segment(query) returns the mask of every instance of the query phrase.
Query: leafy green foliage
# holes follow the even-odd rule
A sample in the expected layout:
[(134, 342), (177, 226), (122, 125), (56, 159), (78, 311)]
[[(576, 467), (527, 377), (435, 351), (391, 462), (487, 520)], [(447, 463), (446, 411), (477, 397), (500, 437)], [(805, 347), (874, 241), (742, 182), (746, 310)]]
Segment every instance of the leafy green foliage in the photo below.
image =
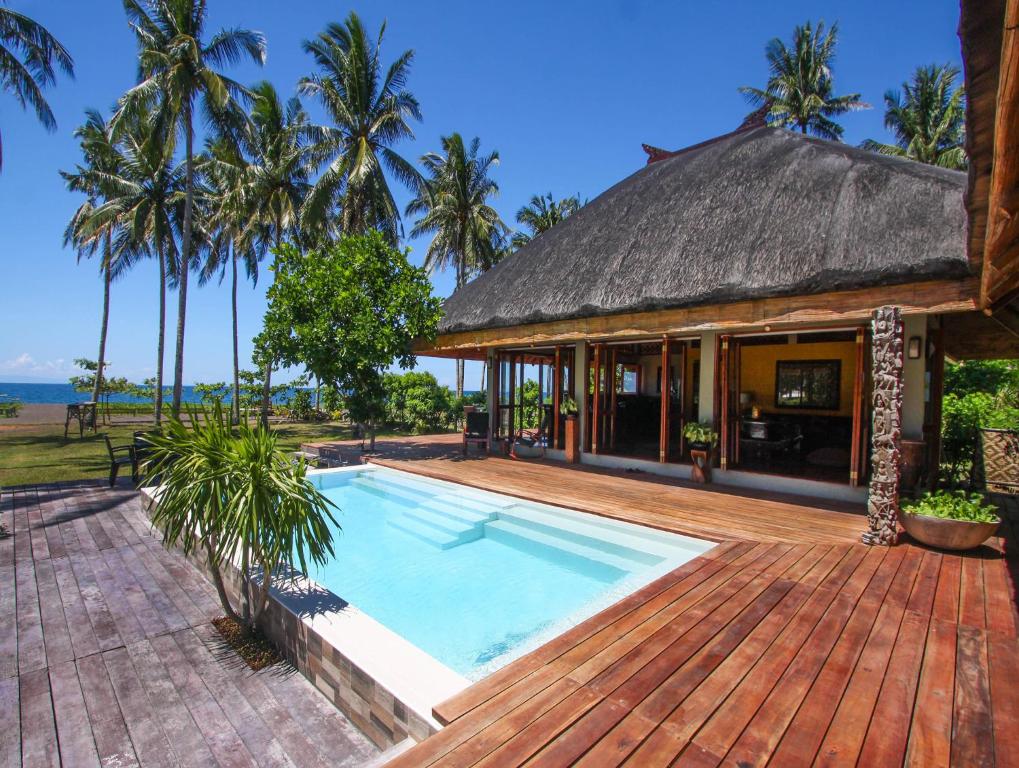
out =
[(454, 397), (451, 389), (439, 385), (435, 377), (431, 373), (410, 371), (403, 374), (388, 373), (383, 376), (383, 383), (385, 394), (385, 419), (389, 424), (396, 425), (422, 432), (448, 429), (452, 427), (456, 418)]
[(527, 205), (521, 207), (516, 214), (516, 221), (525, 227), (527, 231), (519, 231), (513, 234), (511, 241), (513, 248), (519, 248), (528, 243), (531, 239), (553, 227), (580, 209), (582, 204), (578, 196), (567, 197), (557, 201), (550, 192), (543, 196), (533, 195)]
[(713, 446), (716, 445), (719, 437), (712, 424), (708, 423), (689, 422), (684, 427), (683, 434), (687, 442)]
[[(22, 108), (31, 108), (42, 125), (51, 132), (56, 130), (56, 120), (42, 93), (45, 87), (55, 82), (55, 66), (73, 78), (73, 60), (67, 50), (41, 24), (22, 14), (0, 5), (0, 89), (9, 92)], [(2, 140), (0, 140), (0, 170), (2, 170)]]
[(827, 34), (822, 20), (815, 27), (810, 23), (795, 27), (791, 47), (779, 38), (772, 39), (765, 48), (769, 69), (769, 78), (764, 89), (745, 87), (739, 89), (751, 102), (767, 110), (768, 124), (792, 128), (830, 140), (840, 140), (844, 129), (832, 119), (848, 112), (868, 108), (857, 93), (835, 97), (832, 74), (832, 66), (838, 34), (838, 24), (833, 24)]
[(954, 484), (967, 482), (972, 461), (979, 444), (979, 430), (983, 428), (1004, 429), (1019, 429), (1019, 365), (1014, 361), (967, 361), (962, 363), (945, 365), (945, 394), (942, 405), (942, 472), (948, 482)]
[[(333, 554), (329, 525), (336, 523), (329, 508), (334, 505), (307, 480), (304, 462), (293, 463), (278, 447), (274, 432), (243, 423), (234, 428), (217, 405), (212, 414), (204, 416), (194, 409), (188, 409), (189, 426), (173, 418), (161, 432), (148, 435), (152, 451), (146, 469), (146, 482), (159, 486), (153, 523), (163, 531), (166, 541), (179, 544), (187, 555), (200, 548), (206, 556), (225, 612), (253, 628), (266, 604), (270, 586), (288, 567), (307, 571), (307, 562), (322, 564)], [(230, 601), (223, 584), (223, 568), (239, 563), (243, 586), (239, 615)], [(254, 588), (250, 568), (261, 569), (261, 584)]]
[(303, 42), (303, 48), (314, 60), (319, 73), (300, 79), (299, 91), (318, 100), (333, 124), (316, 129), (314, 157), (328, 164), (308, 197), (302, 213), (302, 225), (309, 229), (331, 229), (335, 218), (339, 218), (339, 230), (346, 234), (362, 234), (373, 228), (383, 232), (388, 242), (395, 244), (399, 233), (400, 217), (384, 169), (411, 189), (419, 183), (419, 176), (415, 168), (392, 148), (398, 141), (414, 138), (409, 122), (422, 119), (418, 101), (406, 87), (414, 54), (412, 50), (405, 51), (386, 68), (383, 64), (381, 50), (385, 29), (384, 24), (373, 41), (356, 13), (351, 12), (343, 23), (331, 23), (313, 40)]
[(312, 401), (312, 393), (308, 390), (304, 388), (296, 388), (288, 401), (287, 406), (289, 412), (290, 418), (300, 421), (307, 421), (312, 419), (315, 414), (315, 410)]
[(960, 70), (951, 65), (917, 67), (911, 81), (902, 83), (902, 91), (888, 90), (884, 97), (886, 107), (884, 125), (895, 135), (895, 144), (888, 144), (872, 140), (863, 141), (862, 147), (883, 154), (908, 158), (924, 163), (957, 170), (965, 170), (967, 162), (964, 146), (965, 99), (963, 89), (953, 87)]
[(390, 247), (380, 232), (347, 236), (333, 244), (303, 253), (291, 245), (284, 245), (278, 252), (263, 330), (255, 344), (283, 365), (301, 365), (326, 386), (338, 387), (347, 394), (347, 406), (353, 419), (373, 426), (385, 417), (383, 372), (394, 364), (411, 369), (416, 361), (411, 344), (418, 338), (434, 338), (441, 312), (439, 299), (433, 296), (425, 271), (409, 264), (406, 252)]
[(225, 382), (208, 383), (196, 382), (193, 386), (194, 393), (198, 395), (203, 405), (210, 406), (222, 406), (222, 405), (229, 393), (229, 388)]
[(565, 416), (576, 416), (579, 411), (576, 401), (571, 396), (565, 396), (560, 403), (560, 413)]
[(904, 502), (902, 508), (905, 513), (945, 519), (989, 523), (1000, 522), (996, 507), (986, 501), (985, 497), (978, 493), (968, 494), (961, 490), (953, 491), (928, 492), (918, 499)]

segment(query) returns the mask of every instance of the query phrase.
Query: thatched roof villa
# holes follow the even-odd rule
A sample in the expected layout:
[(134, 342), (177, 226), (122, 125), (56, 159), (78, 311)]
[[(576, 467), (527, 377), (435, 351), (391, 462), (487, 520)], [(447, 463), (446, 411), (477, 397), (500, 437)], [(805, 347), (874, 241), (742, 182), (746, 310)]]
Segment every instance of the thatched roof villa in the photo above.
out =
[[(525, 379), (541, 381), (541, 433), (549, 456), (567, 458), (575, 430), (581, 462), (689, 477), (696, 474), (684, 428), (692, 422), (711, 423), (721, 438), (712, 457), (717, 483), (851, 499), (870, 498), (874, 541), (886, 539), (897, 487), (929, 481), (938, 468), (942, 377), (945, 359), (1019, 357), (1019, 313), (1014, 302), (1019, 282), (1015, 151), (1017, 98), (1002, 107), (1001, 94), (1019, 92), (1016, 55), (1000, 77), (996, 52), (1015, 44), (1015, 27), (1003, 33), (1004, 4), (964, 4), (961, 28), (969, 101), (969, 175), (754, 124), (675, 152), (648, 147), (648, 164), (448, 298), (439, 336), (419, 353), (488, 361), (490, 430), (510, 442), (530, 428), (520, 394)], [(558, 413), (567, 396), (580, 406), (575, 425)]]

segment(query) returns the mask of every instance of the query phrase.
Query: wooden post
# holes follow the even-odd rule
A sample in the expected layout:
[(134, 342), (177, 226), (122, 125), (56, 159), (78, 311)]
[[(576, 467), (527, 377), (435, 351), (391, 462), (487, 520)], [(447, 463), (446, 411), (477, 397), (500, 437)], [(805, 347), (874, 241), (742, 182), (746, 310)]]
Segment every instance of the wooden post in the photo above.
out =
[(727, 467), (729, 455), (729, 401), (730, 397), (729, 386), (729, 349), (730, 335), (723, 335), (720, 339), (719, 363), (719, 378), (721, 390), (721, 396), (720, 411), (721, 415), (720, 428), (720, 468), (724, 471)]
[(686, 444), (685, 437), (683, 433), (686, 421), (685, 408), (685, 401), (687, 389), (686, 373), (687, 369), (687, 355), (688, 343), (684, 341), (680, 343), (679, 354), (679, 366), (678, 393), (679, 415), (678, 423), (679, 433), (679, 454), (681, 459), (686, 450)]
[(517, 356), (510, 353), (508, 360), (509, 396), (510, 417), (508, 427), (510, 429), (507, 437), (511, 444), (516, 434), (516, 383), (515, 368)]
[(616, 414), (617, 404), (617, 395), (616, 391), (617, 385), (616, 379), (617, 375), (617, 362), (618, 347), (612, 346), (607, 349), (608, 355), (608, 368), (606, 377), (607, 381), (606, 385), (608, 390), (609, 408), (608, 418), (609, 422), (609, 452), (614, 451), (615, 447)]
[(940, 326), (931, 333), (934, 344), (933, 354), (930, 363), (931, 372), (930, 395), (930, 424), (929, 433), (926, 437), (928, 456), (928, 487), (932, 488), (936, 487), (940, 472), (941, 440), (942, 417), (944, 386), (945, 353), (944, 346), (944, 328)]
[(861, 536), (864, 543), (874, 545), (895, 545), (898, 537), (898, 511), (901, 468), (901, 427), (903, 384), (903, 327), (901, 311), (898, 307), (886, 306), (874, 310), (872, 338), (873, 431), (870, 491), (868, 501), (868, 518), (869, 530)]
[(863, 395), (865, 371), (865, 331), (862, 327), (856, 330), (856, 365), (854, 383), (852, 437), (850, 471), (850, 485), (855, 488), (859, 485), (862, 474), (862, 463), (863, 450), (861, 438), (863, 429)]
[(660, 415), (660, 434), (659, 461), (663, 463), (668, 460), (669, 440), (670, 400), (670, 388), (671, 384), (669, 368), (670, 356), (670, 343), (668, 338), (663, 338), (662, 342), (661, 373), (660, 386), (661, 392)]
[(598, 454), (599, 441), (601, 429), (600, 421), (601, 415), (601, 363), (602, 349), (603, 345), (597, 343), (594, 349), (593, 372), (594, 370), (593, 385), (592, 420), (591, 433), (591, 454)]
[(556, 345), (555, 349), (553, 383), (553, 427), (552, 444), (554, 448), (560, 448), (560, 416), (561, 398), (563, 385), (561, 347)]

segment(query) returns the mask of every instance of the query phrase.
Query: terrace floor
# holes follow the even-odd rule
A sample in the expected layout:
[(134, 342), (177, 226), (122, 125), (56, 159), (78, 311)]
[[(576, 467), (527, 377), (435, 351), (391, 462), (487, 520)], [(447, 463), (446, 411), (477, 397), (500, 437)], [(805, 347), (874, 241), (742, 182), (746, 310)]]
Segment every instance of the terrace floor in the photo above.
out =
[[(993, 543), (967, 555), (941, 553), (905, 542), (894, 548), (869, 548), (857, 543), (865, 520), (849, 509), (779, 497), (760, 499), (668, 481), (543, 462), (459, 458), (449, 437), (380, 441), (377, 461), (411, 471), (717, 539), (720, 545), (434, 708), (446, 728), (389, 763), (390, 768), (409, 766), (720, 765), (1019, 766), (1019, 649), (1015, 581), (1019, 566), (1015, 533), (1019, 508), (1016, 497), (1001, 501), (1006, 523)], [(324, 447), (324, 452), (356, 462), (360, 456), (349, 444)]]
[(13, 534), (0, 542), (0, 766), (319, 766), (364, 766), (379, 751), (301, 675), (282, 665), (254, 673), (223, 645), (209, 620), (222, 614), (213, 588), (197, 570), (176, 553), (166, 551), (142, 512), (138, 494), (126, 486), (111, 490), (93, 481), (5, 491), (0, 499), (0, 519)]

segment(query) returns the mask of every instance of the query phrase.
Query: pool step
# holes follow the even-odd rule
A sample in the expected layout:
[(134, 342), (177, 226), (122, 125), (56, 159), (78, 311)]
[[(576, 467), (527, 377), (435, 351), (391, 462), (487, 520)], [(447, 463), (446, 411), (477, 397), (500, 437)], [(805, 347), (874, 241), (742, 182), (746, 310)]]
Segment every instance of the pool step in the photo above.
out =
[(496, 518), (501, 509), (493, 506), (486, 508), (478, 506), (469, 506), (461, 504), (462, 500), (451, 496), (444, 496), (427, 500), (420, 504), (420, 509), (461, 522), (472, 524), (483, 523)]
[(626, 558), (612, 555), (603, 551), (536, 530), (505, 519), (499, 519), (485, 525), (485, 537), (561, 566), (577, 571), (594, 578), (610, 583), (631, 573), (638, 564)]
[(445, 533), (430, 525), (405, 515), (400, 515), (388, 520), (388, 525), (440, 549), (448, 549), (456, 546), (461, 543), (456, 535)]

